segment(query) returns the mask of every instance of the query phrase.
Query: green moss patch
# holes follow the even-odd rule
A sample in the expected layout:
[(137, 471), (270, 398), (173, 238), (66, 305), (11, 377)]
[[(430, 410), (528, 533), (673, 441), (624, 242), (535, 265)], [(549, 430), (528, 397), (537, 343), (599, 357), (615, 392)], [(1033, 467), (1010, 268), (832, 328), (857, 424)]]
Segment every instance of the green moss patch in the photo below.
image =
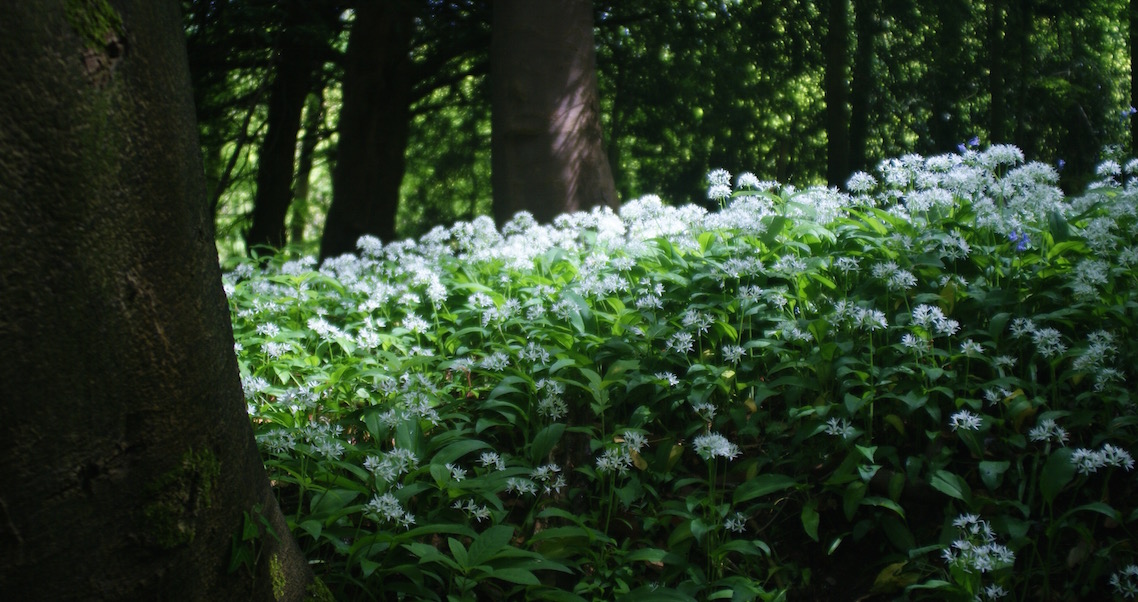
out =
[(191, 449), (184, 454), (178, 467), (160, 476), (148, 487), (147, 494), (151, 501), (142, 509), (149, 541), (165, 550), (191, 543), (195, 535), (195, 523), (201, 510), (209, 508), (212, 502), (212, 496), (220, 471), (220, 464), (213, 452), (208, 449), (197, 451)]

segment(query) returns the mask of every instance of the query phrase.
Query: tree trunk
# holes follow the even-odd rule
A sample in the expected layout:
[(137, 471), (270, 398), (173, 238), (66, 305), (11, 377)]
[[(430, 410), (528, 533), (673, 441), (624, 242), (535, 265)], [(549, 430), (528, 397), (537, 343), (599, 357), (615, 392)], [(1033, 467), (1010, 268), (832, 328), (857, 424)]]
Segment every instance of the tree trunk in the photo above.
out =
[(826, 64), (824, 82), (826, 104), (825, 115), (827, 142), (827, 181), (830, 186), (841, 187), (850, 176), (850, 141), (848, 99), (848, 74), (847, 61), (849, 54), (849, 0), (829, 0), (828, 15), (828, 28), (825, 41)]
[(868, 166), (868, 141), (872, 91), (875, 82), (873, 65), (876, 54), (876, 39), (878, 34), (877, 17), (880, 5), (876, 0), (854, 0), (854, 25), (856, 40), (856, 46), (851, 84), (849, 144), (849, 171), (866, 170)]
[(414, 24), (414, 6), (406, 0), (385, 0), (381, 2), (364, 2), (357, 7), (347, 52), (342, 88), (343, 96), (338, 127), (339, 139), (333, 176), (333, 199), (328, 212), (320, 252), (321, 259), (355, 251), (357, 239), (367, 233), (389, 241), (395, 237), (395, 221), (400, 189), (405, 170), (405, 153), (410, 130), (412, 87), (410, 48)]
[(311, 176), (316, 148), (320, 140), (319, 131), (323, 123), (324, 116), (323, 101), (323, 90), (316, 90), (309, 98), (305, 111), (305, 121), (297, 167), (289, 228), (290, 243), (298, 248), (304, 244), (304, 234), (308, 220), (310, 185), (309, 181)]
[[(1128, 36), (1130, 64), (1130, 107), (1138, 107), (1138, 0), (1129, 0), (1128, 7), (1128, 19), (1129, 31)], [(1130, 116), (1131, 140), (1131, 156), (1138, 156), (1138, 118)]]
[[(175, 0), (45, 1), (0, 4), (0, 199), (0, 376), (4, 419), (0, 428), (0, 591), (10, 600), (300, 600), (312, 576), (277, 507), (252, 435), (240, 386), (227, 305), (222, 289), (195, 121), (179, 7)], [(240, 538), (244, 514), (261, 513), (281, 537), (261, 536), (261, 554), (253, 572), (228, 570), (233, 537)]]
[(591, 0), (570, 0), (535, 2), (528, 0), (494, 0), (491, 53), (492, 117), (492, 178), (494, 215), (501, 225), (521, 209), (531, 212), (538, 221), (549, 222), (558, 214), (604, 205), (616, 208), (618, 202), (613, 178), (603, 146), (597, 87)]
[(1005, 12), (1001, 1), (995, 0), (988, 6), (988, 49), (990, 105), (989, 114), (989, 133), (992, 143), (1005, 143), (1011, 140), (1011, 129), (1009, 124), (1006, 94), (1004, 47)]
[(969, 7), (963, 0), (940, 0), (932, 6), (936, 30), (932, 37), (933, 45), (931, 56), (930, 74), (927, 78), (931, 114), (928, 125), (930, 139), (926, 144), (928, 153), (937, 153), (953, 151), (970, 136), (968, 132), (963, 131), (964, 121), (960, 106), (965, 95), (969, 69), (966, 64), (966, 51), (963, 43), (964, 27), (970, 11)]
[(277, 250), (286, 244), (286, 217), (293, 198), (292, 186), (300, 121), (305, 101), (311, 91), (314, 74), (319, 67), (323, 53), (316, 48), (327, 41), (326, 32), (332, 31), (331, 23), (336, 17), (336, 8), (328, 4), (314, 7), (292, 0), (284, 4), (285, 20), (280, 36), (273, 70), (275, 74), (269, 97), (266, 134), (258, 158), (257, 186), (251, 227), (246, 236), (246, 246), (251, 251), (260, 244)]

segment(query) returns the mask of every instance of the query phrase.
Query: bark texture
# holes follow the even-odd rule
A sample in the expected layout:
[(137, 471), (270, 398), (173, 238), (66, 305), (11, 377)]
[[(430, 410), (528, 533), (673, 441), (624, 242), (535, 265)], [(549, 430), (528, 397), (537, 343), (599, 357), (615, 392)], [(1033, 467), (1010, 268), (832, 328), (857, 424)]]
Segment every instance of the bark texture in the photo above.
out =
[(343, 97), (338, 127), (339, 139), (333, 176), (333, 199), (327, 215), (320, 251), (321, 259), (355, 251), (358, 238), (368, 233), (388, 242), (395, 237), (395, 220), (400, 188), (405, 171), (405, 154), (410, 128), (413, 78), (411, 72), (410, 51), (414, 22), (414, 5), (407, 0), (384, 0), (380, 2), (362, 2), (357, 7), (348, 47), (342, 87)]
[[(195, 122), (179, 8), (175, 0), (56, 0), (0, 4), (0, 245), (0, 397), (4, 418), (0, 426), (0, 591), (11, 600), (300, 600), (312, 576), (277, 508), (244, 410), (226, 301), (222, 291)], [(274, 525), (282, 543), (267, 535), (256, 570), (228, 572), (232, 536), (240, 534), (244, 514), (258, 509)]]
[(538, 221), (549, 222), (557, 215), (604, 205), (617, 208), (618, 200), (610, 166), (603, 145), (598, 96), (591, 0), (534, 1), (530, 0), (494, 0), (491, 52), (492, 122), (492, 177), (494, 214), (500, 225), (519, 211), (528, 210)]

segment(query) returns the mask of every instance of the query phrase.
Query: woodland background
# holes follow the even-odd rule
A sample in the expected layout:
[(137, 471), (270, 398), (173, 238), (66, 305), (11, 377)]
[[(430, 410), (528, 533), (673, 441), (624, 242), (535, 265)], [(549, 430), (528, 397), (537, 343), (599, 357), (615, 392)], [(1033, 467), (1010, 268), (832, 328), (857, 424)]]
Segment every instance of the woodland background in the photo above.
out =
[[(1138, 9), (1126, 1), (952, 0), (930, 3), (882, 0), (777, 1), (597, 0), (592, 3), (599, 102), (605, 147), (620, 200), (658, 193), (668, 203), (704, 202), (705, 176), (711, 169), (749, 170), (764, 179), (841, 187), (852, 172), (874, 167), (881, 159), (912, 153), (931, 155), (953, 151), (966, 142), (1015, 144), (1031, 159), (1060, 166), (1064, 190), (1078, 193), (1105, 154), (1126, 155), (1134, 137), (1131, 38)], [(491, 3), (485, 0), (358, 3), (328, 0), (186, 0), (183, 8), (203, 152), (223, 257), (242, 253), (246, 243), (315, 249), (330, 205), (360, 203), (377, 211), (369, 232), (385, 240), (422, 235), (435, 226), (492, 212), (491, 159)], [(366, 199), (349, 183), (333, 187), (336, 158), (366, 156), (363, 148), (347, 145), (372, 144)], [(359, 130), (362, 117), (343, 114), (351, 95), (366, 95), (375, 133), (368, 142), (343, 139), (341, 132)], [(344, 85), (361, 77), (360, 69), (371, 69), (371, 88)], [(353, 41), (369, 53), (367, 62), (350, 58)]]

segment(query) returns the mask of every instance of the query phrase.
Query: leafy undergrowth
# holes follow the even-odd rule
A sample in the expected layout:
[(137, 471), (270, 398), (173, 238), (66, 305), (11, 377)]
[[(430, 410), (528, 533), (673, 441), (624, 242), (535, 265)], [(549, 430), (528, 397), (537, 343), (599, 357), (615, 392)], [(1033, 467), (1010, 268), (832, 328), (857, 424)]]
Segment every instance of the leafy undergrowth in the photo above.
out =
[(1024, 161), (1016, 148), (997, 146), (981, 152), (895, 159), (850, 180), (851, 193), (788, 187), (715, 171), (708, 180), (721, 211), (667, 207), (651, 196), (610, 211), (562, 216), (550, 227), (520, 215), (500, 232), (485, 218), (433, 231), (418, 241), (389, 244), (362, 238), (359, 254), (328, 261), (267, 259), (238, 266), (226, 276), (249, 414), (284, 511), (316, 571), (339, 599), (752, 600), (810, 599), (1063, 600), (1120, 598), (1138, 589), (1133, 529), (1138, 510), (1132, 457), (1137, 421), (1130, 389), (1135, 379), (1138, 240), (1136, 165), (1103, 164), (1100, 181), (1082, 198), (1064, 198), (1051, 167)]

